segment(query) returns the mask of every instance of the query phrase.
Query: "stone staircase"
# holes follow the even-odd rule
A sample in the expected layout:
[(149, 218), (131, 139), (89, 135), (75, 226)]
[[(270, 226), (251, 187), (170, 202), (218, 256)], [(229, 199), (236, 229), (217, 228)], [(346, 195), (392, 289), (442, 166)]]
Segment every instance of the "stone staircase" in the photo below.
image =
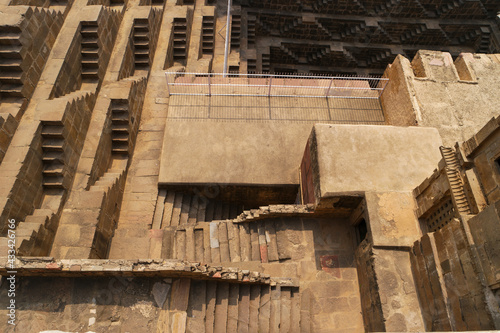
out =
[(110, 169), (105, 172), (89, 189), (89, 191), (97, 192), (102, 191), (107, 192), (115, 183), (119, 183), (120, 179), (120, 177), (123, 177), (124, 173), (124, 169), (120, 169), (119, 168), (115, 169)]
[(455, 9), (456, 9), (463, 5), (466, 1), (467, 0), (455, 0), (453, 1), (449, 1), (443, 4), (442, 5), (438, 10), (439, 15), (447, 14), (448, 13)]
[(301, 18), (293, 18), (292, 22), (291, 22), (287, 25), (281, 27), (280, 30), (280, 34), (284, 34), (293, 29), (303, 23)]
[[(126, 158), (118, 162), (114, 161), (112, 165), (88, 190), (70, 197), (67, 203), (67, 209), (63, 210), (56, 235), (53, 242), (50, 256), (67, 259), (95, 258), (104, 259), (109, 248), (109, 243), (116, 224), (117, 214), (116, 203), (119, 202), (126, 175)], [(83, 198), (92, 198), (92, 200), (80, 200)]]
[[(16, 255), (21, 256), (44, 256), (48, 255), (51, 245), (55, 229), (52, 218), (53, 212), (49, 209), (35, 209), (32, 215), (27, 216), (24, 221), (20, 222), (15, 229), (16, 243), (15, 242)], [(10, 248), (8, 246), (8, 237), (0, 237), (0, 257), (5, 256)]]
[(187, 57), (187, 18), (174, 18), (173, 25), (173, 56), (174, 60), (179, 61), (186, 61)]
[(214, 51), (214, 30), (215, 24), (214, 17), (212, 16), (204, 16), (202, 22), (202, 53), (212, 55)]
[(149, 23), (148, 19), (135, 19), (133, 29), (134, 56), (135, 70), (146, 70), (150, 67), (149, 50)]
[(231, 41), (230, 39), (231, 50), (239, 50), (240, 46), (241, 25), (241, 16), (239, 15), (232, 15), (231, 34)]
[(374, 55), (368, 59), (367, 64), (370, 65), (382, 62), (388, 58), (392, 57), (392, 53), (388, 50), (381, 50), (380, 52)]
[(326, 55), (331, 53), (331, 49), (330, 46), (326, 46), (315, 53), (310, 54), (307, 58), (307, 62), (313, 62), (318, 60), (322, 58)]
[(256, 59), (247, 58), (247, 72), (251, 74), (251, 73), (255, 73), (257, 69)]
[(175, 232), (179, 227), (180, 233), (185, 232), (186, 227), (192, 227), (198, 222), (236, 218), (243, 210), (243, 206), (212, 200), (201, 200), (196, 196), (179, 192), (160, 190), (153, 222), (149, 227), (144, 223), (139, 223), (135, 218), (130, 220), (125, 219), (121, 220), (116, 229), (113, 237), (111, 251), (111, 258), (119, 258), (117, 256), (123, 256), (127, 257), (134, 254), (130, 253), (123, 254), (123, 247), (131, 242), (135, 244), (141, 244), (141, 247), (149, 246), (149, 231), (161, 229), (169, 235), (170, 243), (166, 247), (167, 257), (172, 258), (176, 257), (174, 248)]
[(247, 18), (247, 47), (250, 48), (255, 48), (256, 38), (256, 24), (257, 18), (254, 16), (250, 16), (250, 14)]
[(63, 137), (64, 125), (60, 122), (44, 122), (41, 135), (42, 137), (42, 146), (43, 154), (42, 158), (43, 166), (43, 185), (45, 188), (64, 189), (64, 179), (65, 159), (63, 146), (64, 144), (64, 135)]
[(99, 59), (98, 32), (98, 27), (96, 22), (82, 22), (81, 31), (81, 45), (82, 79), (83, 82), (95, 82), (99, 80), (98, 72), (99, 68)]
[(355, 35), (360, 33), (360, 32), (365, 30), (366, 26), (365, 22), (360, 22), (360, 23), (352, 25), (347, 26), (345, 30), (341, 32), (340, 36), (343, 38), (347, 38), (346, 37)]
[(264, 72), (269, 73), (270, 71), (270, 62), (271, 64), (270, 58), (270, 54), (268, 53), (266, 54), (262, 54), (262, 67), (261, 71)]
[(128, 155), (129, 151), (129, 132), (130, 128), (129, 115), (129, 107), (127, 99), (122, 101), (113, 100), (111, 106), (111, 114), (112, 126), (111, 130), (112, 146), (112, 154)]
[(285, 46), (286, 45), (280, 44), (280, 46), (279, 47), (282, 52), (286, 54), (290, 57), (297, 62), (299, 62), (299, 57), (292, 51)]
[(161, 228), (183, 226), (189, 224), (193, 224), (197, 222), (208, 222), (214, 220), (218, 220), (233, 219), (243, 212), (243, 205), (228, 203), (212, 200), (202, 199), (190, 194), (172, 191), (165, 192), (160, 191), (159, 197), (165, 196), (164, 204), (157, 205), (157, 209), (163, 210)]
[(222, 263), (255, 261), (264, 263), (277, 262), (281, 259), (289, 259), (286, 248), (280, 248), (279, 243), (284, 244), (288, 243), (278, 241), (275, 223), (273, 220), (263, 220), (250, 223), (235, 223), (228, 221), (215, 221), (208, 223), (204, 222), (177, 228), (173, 231), (166, 230), (170, 237), (171, 247), (166, 250), (168, 258), (210, 263)]
[(334, 35), (332, 34), (328, 28), (322, 25), (320, 21), (316, 18), (315, 19), (315, 23), (320, 30), (324, 33), (329, 36), (331, 40), (334, 40), (339, 39)]
[(24, 96), (22, 92), (23, 88), (23, 71), (21, 65), (23, 60), (22, 58), (21, 51), (22, 45), (20, 39), (21, 29), (16, 26), (0, 26), (0, 100), (3, 101), (7, 100), (14, 101), (23, 98)]
[(471, 214), (471, 209), (467, 197), (465, 193), (463, 180), (460, 175), (460, 165), (455, 153), (452, 148), (444, 147), (440, 147), (441, 152), (446, 165), (446, 171), (449, 181), (451, 189), (452, 195), (456, 204), (459, 213), (464, 214)]
[[(186, 312), (186, 332), (196, 333), (203, 332), (217, 333), (224, 332), (309, 332), (308, 321), (309, 313), (301, 310), (301, 300), (298, 288), (280, 285), (272, 286), (268, 285), (231, 283), (215, 281), (191, 280), (189, 288), (189, 293)], [(182, 297), (182, 289), (178, 292), (174, 289), (170, 299)]]
[(480, 27), (480, 34), (481, 38), (479, 42), (479, 46), (477, 48), (477, 52), (480, 53), (490, 53), (490, 47), (491, 31), (489, 27), (483, 26), (485, 27)]

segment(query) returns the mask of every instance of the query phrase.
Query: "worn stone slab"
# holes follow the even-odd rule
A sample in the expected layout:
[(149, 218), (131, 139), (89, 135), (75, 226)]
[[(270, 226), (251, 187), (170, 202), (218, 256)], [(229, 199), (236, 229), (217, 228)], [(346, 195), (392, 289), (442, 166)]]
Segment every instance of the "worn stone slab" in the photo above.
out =
[(227, 183), (250, 184), (298, 184), (297, 168), (300, 163), (305, 143), (312, 127), (311, 123), (263, 123), (175, 121), (167, 123), (161, 160), (161, 167), (159, 179), (159, 184), (186, 183)]

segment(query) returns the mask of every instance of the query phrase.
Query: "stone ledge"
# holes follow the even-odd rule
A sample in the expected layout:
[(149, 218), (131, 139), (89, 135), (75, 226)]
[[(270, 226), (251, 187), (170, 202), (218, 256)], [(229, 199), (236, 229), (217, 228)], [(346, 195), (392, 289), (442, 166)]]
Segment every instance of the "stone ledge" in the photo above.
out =
[(8, 276), (10, 271), (15, 271), (17, 276), (99, 277), (115, 276), (140, 277), (179, 277), (201, 279), (227, 280), (227, 282), (265, 284), (298, 287), (299, 283), (298, 279), (274, 277), (263, 273), (235, 268), (210, 265), (196, 262), (168, 259), (111, 260), (107, 259), (85, 259), (57, 260), (51, 257), (17, 257), (15, 263), (15, 270), (8, 269), (7, 257), (0, 257), (0, 276)]
[(235, 219), (232, 220), (233, 223), (249, 222), (255, 220), (267, 219), (277, 217), (285, 217), (301, 215), (311, 215), (315, 213), (315, 208), (313, 204), (303, 205), (272, 205), (259, 207), (259, 209), (246, 210)]

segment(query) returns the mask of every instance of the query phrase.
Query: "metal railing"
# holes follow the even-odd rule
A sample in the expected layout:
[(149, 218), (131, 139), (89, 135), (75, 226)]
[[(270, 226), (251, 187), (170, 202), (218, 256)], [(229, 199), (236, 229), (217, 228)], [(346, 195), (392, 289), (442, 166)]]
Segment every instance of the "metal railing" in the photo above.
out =
[(388, 82), (388, 78), (347, 76), (291, 75), (267, 74), (233, 74), (211, 73), (166, 72), (167, 87), (169, 96), (176, 95), (209, 96), (244, 96), (267, 97), (310, 97), (379, 99)]

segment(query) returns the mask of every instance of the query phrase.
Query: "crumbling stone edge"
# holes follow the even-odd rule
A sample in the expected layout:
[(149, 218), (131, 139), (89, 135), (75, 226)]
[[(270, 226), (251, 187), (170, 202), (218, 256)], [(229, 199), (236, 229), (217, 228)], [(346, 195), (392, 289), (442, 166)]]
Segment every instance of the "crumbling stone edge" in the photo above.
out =
[(282, 204), (280, 205), (276, 205), (262, 206), (257, 209), (246, 210), (235, 219), (229, 221), (234, 223), (249, 222), (255, 220), (266, 219), (276, 217), (284, 217), (302, 215), (315, 214), (315, 204), (299, 205), (292, 205)]
[[(17, 257), (15, 264), (16, 276), (47, 276), (70, 277), (102, 277), (115, 276), (138, 277), (178, 277), (200, 279), (226, 280), (227, 282), (242, 283), (267, 284), (272, 286), (277, 285), (295, 287), (299, 286), (297, 279), (290, 278), (272, 277), (268, 274), (235, 268), (219, 266), (214, 266), (202, 263), (171, 259), (112, 260), (108, 259), (63, 259), (57, 260), (51, 257)], [(7, 258), (3, 257), (0, 261), (0, 276), (6, 276), (8, 271), (12, 271), (7, 265)]]

